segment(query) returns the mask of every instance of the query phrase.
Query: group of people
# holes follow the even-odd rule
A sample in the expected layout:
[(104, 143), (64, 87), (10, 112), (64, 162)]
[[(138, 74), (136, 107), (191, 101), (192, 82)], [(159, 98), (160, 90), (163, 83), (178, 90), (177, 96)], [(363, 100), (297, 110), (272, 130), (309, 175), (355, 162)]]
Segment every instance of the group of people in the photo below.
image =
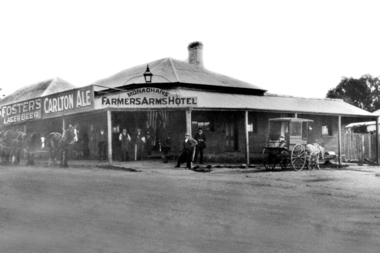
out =
[(137, 128), (136, 132), (132, 137), (127, 133), (127, 129), (125, 127), (120, 134), (119, 136), (120, 146), (121, 157), (121, 161), (128, 161), (130, 157), (133, 157), (135, 161), (136, 160), (141, 160), (144, 158), (145, 146), (146, 143), (150, 143), (150, 137), (145, 137), (142, 132), (141, 128)]
[[(197, 134), (194, 137), (194, 139), (190, 137), (189, 133), (185, 133), (185, 139), (182, 145), (183, 147), (182, 152), (178, 159), (177, 164), (175, 167), (179, 168), (182, 163), (186, 163), (186, 169), (191, 169), (191, 163), (197, 161), (198, 156), (199, 154), (200, 160), (200, 164), (203, 164), (203, 152), (206, 147), (206, 137), (202, 129), (199, 129)], [(194, 147), (195, 149), (195, 154), (194, 151)]]
[[(137, 128), (135, 133), (132, 136), (128, 133), (126, 128), (123, 128), (121, 133), (119, 135), (118, 139), (120, 146), (120, 153), (121, 161), (127, 161), (131, 159), (134, 160), (143, 160), (144, 156), (145, 149), (149, 156), (151, 146), (151, 142), (150, 137), (151, 139), (149, 132), (146, 133), (147, 137), (144, 136), (141, 130), (141, 128)], [(98, 138), (98, 154), (100, 162), (107, 159), (107, 134), (102, 127), (100, 131)], [(147, 145), (145, 148), (145, 143)]]
[[(121, 133), (119, 135), (118, 139), (120, 146), (120, 155), (121, 161), (136, 160), (143, 160), (145, 155), (150, 155), (152, 146), (152, 129), (148, 127), (143, 134), (141, 128), (137, 128), (134, 134), (128, 133), (126, 128), (123, 128)], [(176, 167), (180, 167), (181, 163), (186, 163), (186, 168), (191, 170), (191, 163), (195, 161), (196, 163), (199, 155), (199, 163), (203, 164), (204, 149), (206, 148), (206, 137), (202, 129), (199, 129), (197, 134), (192, 139), (189, 133), (185, 134), (184, 142), (182, 144), (182, 151), (178, 159)], [(102, 127), (97, 138), (98, 140), (98, 154), (100, 162), (106, 160), (107, 156), (107, 134)], [(160, 150), (166, 155), (170, 149), (171, 140), (168, 134), (160, 143)]]

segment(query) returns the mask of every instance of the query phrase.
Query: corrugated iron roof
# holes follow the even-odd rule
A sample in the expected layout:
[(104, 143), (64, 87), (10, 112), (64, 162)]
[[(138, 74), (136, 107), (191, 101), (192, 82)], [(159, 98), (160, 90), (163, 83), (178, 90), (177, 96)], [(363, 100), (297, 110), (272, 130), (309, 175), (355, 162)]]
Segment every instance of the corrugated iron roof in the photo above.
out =
[(29, 85), (17, 90), (0, 100), (0, 105), (2, 105), (14, 103), (44, 96), (64, 91), (75, 88), (77, 88), (75, 85), (71, 84), (64, 80), (60, 78), (56, 77), (56, 78), (43, 81), (39, 82), (35, 84)]
[(351, 123), (345, 126), (345, 128), (350, 128), (358, 126), (366, 126), (375, 125), (376, 123), (376, 121), (366, 121), (368, 122), (363, 122)]
[(266, 90), (259, 87), (243, 81), (223, 75), (222, 75), (188, 63), (170, 58), (164, 58), (159, 60), (127, 69), (120, 72), (107, 78), (102, 79), (94, 83), (94, 84), (112, 88), (135, 84), (145, 84), (145, 80), (142, 76), (146, 69), (147, 65), (149, 65), (150, 70), (153, 74), (153, 83), (172, 83), (195, 84), (233, 88), (240, 88), (257, 90), (265, 92)]
[(266, 95), (264, 96), (259, 96), (235, 94), (220, 93), (212, 92), (206, 92), (191, 90), (178, 89), (176, 92), (180, 97), (197, 97), (198, 104), (196, 108), (208, 108), (231, 109), (248, 109), (263, 111), (281, 112), (305, 114), (341, 115), (342, 116), (375, 116), (371, 113), (347, 103), (340, 99), (318, 99), (308, 98), (286, 97)]
[(295, 122), (313, 122), (313, 120), (301, 118), (295, 118), (287, 117), (283, 117), (281, 118), (272, 118), (268, 120), (271, 121), (281, 121), (290, 122), (288, 121)]
[(378, 110), (377, 110), (371, 113), (378, 116), (380, 116), (380, 109)]

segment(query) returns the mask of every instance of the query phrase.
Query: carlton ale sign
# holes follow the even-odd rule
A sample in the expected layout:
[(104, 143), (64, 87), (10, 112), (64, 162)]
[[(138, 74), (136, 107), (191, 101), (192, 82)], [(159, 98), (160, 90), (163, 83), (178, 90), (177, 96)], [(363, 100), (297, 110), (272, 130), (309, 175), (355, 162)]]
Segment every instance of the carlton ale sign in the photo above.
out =
[(93, 90), (92, 86), (76, 89), (65, 92), (55, 94), (45, 97), (41, 99), (41, 103), (43, 118), (47, 118), (59, 116), (90, 110), (94, 108), (94, 101)]
[(95, 108), (98, 109), (107, 107), (128, 108), (153, 108), (155, 107), (160, 108), (164, 107), (167, 108), (190, 107), (197, 107), (197, 97), (181, 97), (175, 94), (170, 93), (169, 91), (151, 87), (146, 88), (140, 88), (132, 90), (117, 94), (113, 94), (96, 98), (95, 103)]
[(41, 119), (42, 115), (41, 113), (42, 107), (42, 102), (41, 98), (36, 98), (38, 99), (33, 99), (21, 102), (11, 104), (2, 106), (0, 111), (1, 121), (1, 125), (5, 125), (16, 124)]

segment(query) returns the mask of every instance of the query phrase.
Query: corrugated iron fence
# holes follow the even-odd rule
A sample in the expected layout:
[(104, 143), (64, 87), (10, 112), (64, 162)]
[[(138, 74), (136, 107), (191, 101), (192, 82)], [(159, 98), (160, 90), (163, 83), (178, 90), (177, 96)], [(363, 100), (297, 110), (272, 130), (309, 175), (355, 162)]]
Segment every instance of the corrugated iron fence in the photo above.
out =
[(357, 161), (361, 162), (366, 161), (376, 161), (376, 135), (369, 134), (351, 133), (342, 133), (342, 145), (343, 161)]

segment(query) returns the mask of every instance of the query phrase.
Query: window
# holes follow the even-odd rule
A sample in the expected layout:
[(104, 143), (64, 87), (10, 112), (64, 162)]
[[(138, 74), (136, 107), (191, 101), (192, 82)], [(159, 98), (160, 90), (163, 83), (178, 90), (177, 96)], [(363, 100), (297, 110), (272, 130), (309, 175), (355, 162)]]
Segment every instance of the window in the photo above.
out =
[(258, 119), (257, 115), (254, 115), (250, 120), (248, 124), (248, 130), (249, 132), (258, 133)]
[(279, 140), (281, 136), (286, 139), (288, 138), (289, 131), (288, 133), (289, 126), (289, 122), (273, 121), (271, 122), (270, 123), (270, 128), (269, 139), (273, 141), (278, 140)]
[(291, 136), (301, 136), (302, 126), (301, 122), (292, 122), (291, 125)]
[(330, 122), (325, 121), (322, 126), (322, 136), (332, 136), (333, 134), (332, 128), (332, 124), (330, 120)]
[(309, 132), (308, 122), (302, 122), (302, 139), (307, 140)]

